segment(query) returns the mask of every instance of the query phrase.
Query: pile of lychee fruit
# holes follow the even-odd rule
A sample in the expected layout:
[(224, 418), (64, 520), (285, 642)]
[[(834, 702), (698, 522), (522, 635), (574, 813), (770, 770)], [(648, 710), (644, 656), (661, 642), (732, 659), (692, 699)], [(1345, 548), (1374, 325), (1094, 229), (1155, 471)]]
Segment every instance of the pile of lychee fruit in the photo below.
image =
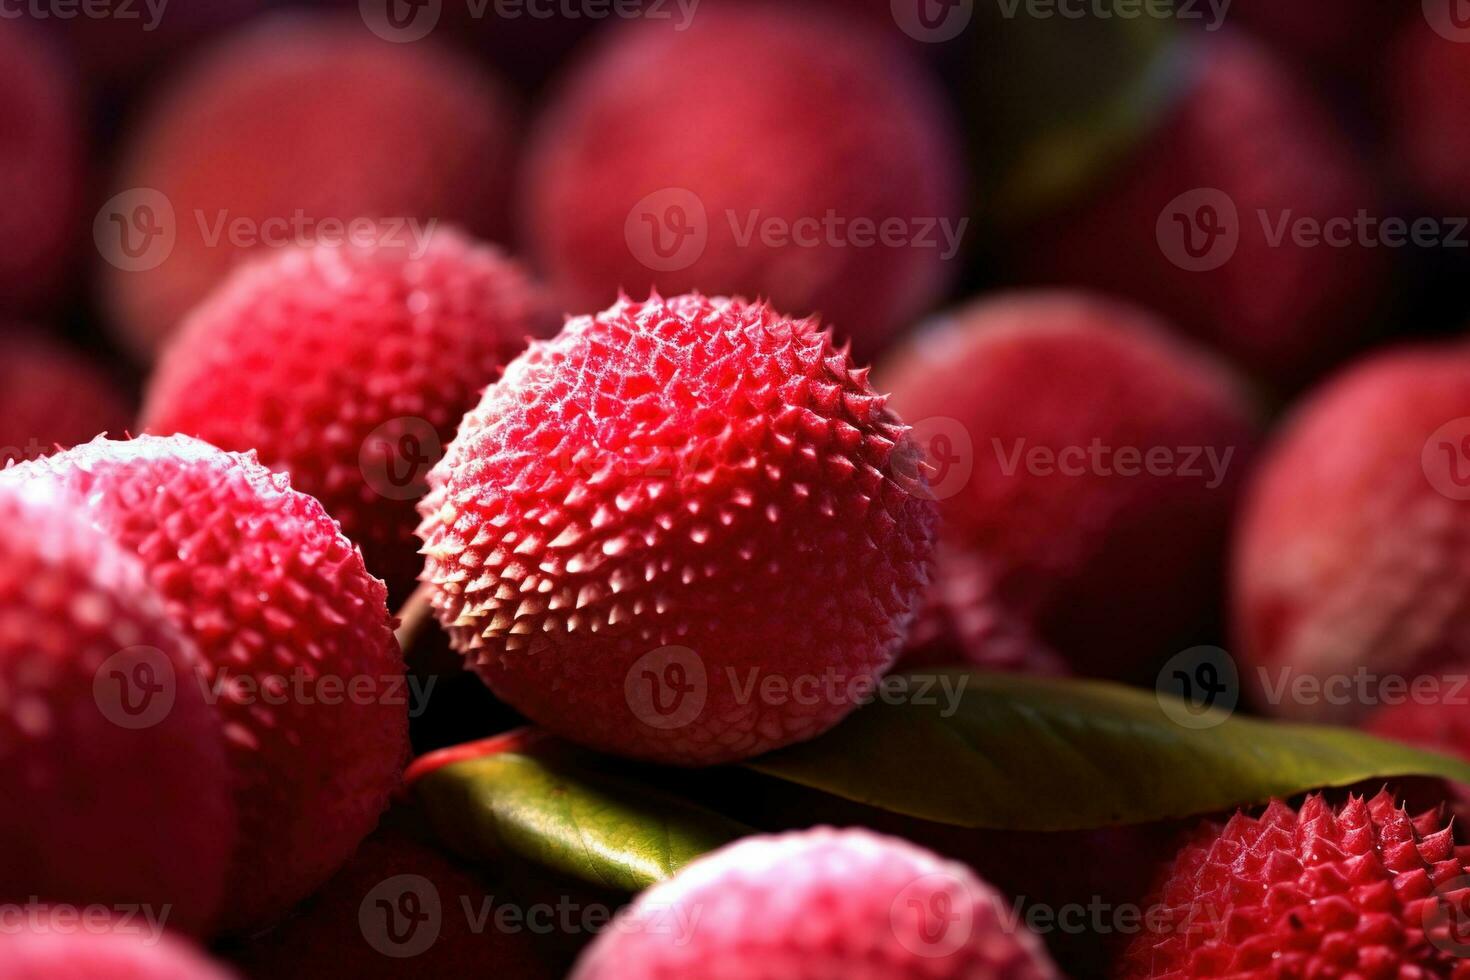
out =
[[(37, 2), (0, 21), (0, 908), (0, 980), (365, 976), (745, 980), (1117, 978), (1470, 978), (1470, 846), (1461, 785), (1424, 777), (1237, 800), (1234, 808), (1093, 828), (943, 826), (914, 809), (784, 787), (741, 764), (842, 732), (884, 679), (942, 670), (1033, 675), (1060, 692), (1094, 682), (1190, 696), (1189, 651), (1210, 646), (1234, 666), (1227, 710), (1344, 726), (1467, 760), (1470, 753), (1470, 148), (1470, 18), (1405, 0), (1157, 5), (1125, 18), (1105, 2), (1055, 20), (1033, 5), (828, 0), (485, 4), (248, 0), (185, 9)], [(468, 853), (421, 812), (404, 769), (432, 749), (454, 760), (554, 743), (601, 769), (715, 809), (738, 795), (741, 834), (632, 893), (537, 866), (534, 816), (498, 813), (505, 854)], [(987, 73), (986, 58), (1004, 48), (1037, 79), (1102, 64), (1118, 86), (1034, 111), (1033, 144), (985, 124), (1032, 83)], [(1026, 911), (1092, 901), (1137, 911), (1130, 929), (1057, 928)], [(493, 911), (603, 903), (610, 922), (509, 928)], [(989, 163), (1020, 158), (1047, 193), (1012, 199)], [(1044, 768), (1068, 748), (1061, 733), (998, 768)], [(1217, 738), (1160, 724), (1148, 737)], [(1157, 771), (1153, 785), (1211, 775)], [(951, 776), (909, 757), (938, 786)]]

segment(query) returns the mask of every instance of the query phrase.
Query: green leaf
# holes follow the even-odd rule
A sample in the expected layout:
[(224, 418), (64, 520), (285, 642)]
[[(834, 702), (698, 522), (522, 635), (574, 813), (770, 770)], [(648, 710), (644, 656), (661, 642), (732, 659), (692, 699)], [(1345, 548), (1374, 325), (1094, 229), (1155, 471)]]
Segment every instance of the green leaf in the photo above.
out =
[(606, 888), (635, 892), (666, 878), (694, 858), (753, 831), (688, 802), (631, 781), (585, 770), (566, 760), (505, 751), (450, 764), (423, 775), (414, 789), (438, 835), (448, 846), (470, 857), (492, 860), (505, 851)]
[(963, 692), (958, 699), (942, 697), (936, 685), (928, 704), (873, 702), (818, 739), (753, 760), (746, 765), (762, 773), (901, 814), (964, 827), (1037, 831), (1077, 830), (1198, 815), (1314, 790), (1391, 777), (1427, 774), (1470, 783), (1470, 764), (1346, 729), (1283, 724), (1238, 716), (1210, 718), (1212, 727), (1185, 727), (1172, 719), (1191, 712), (1183, 700), (1102, 682), (1048, 680), (947, 670), (913, 675), (908, 691), (917, 692), (921, 678), (935, 678)]
[(990, 219), (1002, 223), (1022, 221), (1063, 204), (1086, 189), (1140, 144), (1189, 88), (1187, 62), (1191, 53), (1172, 19), (1153, 17), (1006, 17), (998, 13), (974, 27), (978, 44), (968, 100), (976, 142), (974, 157), (979, 163), (980, 207)]

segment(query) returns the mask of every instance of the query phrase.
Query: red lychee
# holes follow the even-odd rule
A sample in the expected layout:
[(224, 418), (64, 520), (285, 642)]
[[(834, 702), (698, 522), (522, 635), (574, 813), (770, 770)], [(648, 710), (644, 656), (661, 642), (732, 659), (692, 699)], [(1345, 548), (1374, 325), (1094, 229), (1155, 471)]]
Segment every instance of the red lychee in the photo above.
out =
[(859, 975), (870, 980), (901, 980), (917, 976), (958, 980), (1044, 978), (1058, 976), (1037, 938), (1009, 918), (1005, 900), (964, 865), (946, 860), (905, 841), (860, 830), (820, 829), (744, 839), (691, 863), (671, 879), (647, 890), (601, 934), (575, 967), (572, 980), (670, 980), (697, 975), (712, 980), (751, 980), (773, 977), (802, 980)]
[(265, 466), (290, 474), (293, 488), (317, 497), (363, 552), (369, 569), (387, 580), (393, 597), (405, 598), (422, 565), (415, 536), (414, 500), (425, 490), (424, 479), (468, 410), (531, 336), (555, 325), (548, 306), (518, 265), (497, 251), (440, 228), (420, 252), (401, 246), (325, 247), (289, 250), (239, 270), (190, 316), (153, 375), (143, 415), (144, 428), (156, 434), (191, 434), (230, 451), (256, 450)]
[(552, 980), (553, 974), (540, 959), (532, 931), (548, 928), (539, 909), (532, 915), (512, 897), (488, 891), (485, 882), (400, 831), (383, 831), (367, 839), (353, 858), (329, 883), (282, 924), (242, 953), (246, 973), (273, 980), (313, 980), (330, 975), (389, 980), (407, 975), (453, 977), (503, 977), (518, 980)]
[(504, 234), (515, 127), (510, 101), (498, 82), (432, 39), (401, 45), (378, 39), (358, 18), (292, 16), (253, 25), (203, 54), (191, 69), (165, 86), (164, 95), (130, 137), (117, 187), (121, 243), (142, 258), (121, 251), (109, 272), (108, 299), (124, 339), (139, 352), (154, 352), (175, 329), (179, 321), (245, 255), (260, 248), (370, 238), (419, 245), (436, 220), (458, 224), (474, 234), (498, 239)]
[(72, 247), (82, 188), (83, 134), (84, 113), (68, 70), (38, 31), (7, 16), (0, 24), (0, 187), (5, 188), (5, 203), (0, 208), (0, 308), (28, 310), (53, 297), (60, 285)]
[(827, 10), (757, 3), (702, 9), (685, 31), (659, 20), (619, 26), (574, 73), (541, 121), (525, 168), (524, 231), (568, 309), (579, 312), (604, 308), (624, 289), (640, 293), (652, 285), (667, 294), (691, 290), (763, 296), (785, 311), (821, 315), (870, 353), (928, 307), (951, 278), (964, 228), (961, 155), (941, 95), (900, 44)]
[[(194, 680), (198, 654), (171, 622), (139, 563), (43, 486), (0, 485), (0, 707), (0, 786), (9, 801), (0, 808), (0, 835), (6, 854), (0, 865), (0, 902), (63, 902), (106, 905), (141, 904), (169, 914), (170, 925), (192, 931), (207, 930), (220, 904), (234, 841), (236, 820), (219, 721)], [(0, 975), (6, 975), (6, 955), (0, 952)]]
[(1458, 907), (1470, 896), (1470, 849), (1456, 846), (1451, 829), (1437, 810), (1411, 818), (1385, 790), (1370, 801), (1355, 796), (1338, 808), (1313, 794), (1296, 810), (1276, 800), (1257, 818), (1238, 812), (1223, 825), (1206, 821), (1194, 831), (1164, 871), (1144, 907), (1144, 930), (1131, 940), (1112, 974), (1127, 980), (1197, 977), (1462, 977), (1470, 973), (1464, 938), (1453, 931)]
[(270, 922), (328, 878), (371, 830), (395, 786), (407, 749), (407, 690), (382, 583), (366, 572), (359, 554), (315, 499), (292, 490), (286, 476), (270, 473), (250, 455), (229, 454), (195, 439), (144, 437), (128, 442), (97, 441), (7, 470), (6, 478), (62, 487), (85, 504), (91, 520), (140, 557), (170, 612), (201, 652), (200, 686), (216, 704), (223, 724), (242, 830), (222, 919), (231, 931)]
[(1470, 569), (1466, 564), (1470, 484), (1465, 448), (1470, 434), (1470, 346), (1408, 348), (1376, 355), (1347, 370), (1308, 398), (1277, 438), (1247, 489), (1235, 547), (1233, 574), (1234, 632), (1248, 683), (1263, 710), (1303, 719), (1347, 721), (1363, 716), (1379, 698), (1381, 683), (1470, 664)]
[[(124, 923), (120, 916), (108, 929), (80, 925), (88, 909), (53, 909), (36, 929), (6, 929), (0, 936), (0, 980), (200, 980), (230, 980), (233, 974), (211, 961), (193, 947), (167, 933), (155, 934), (151, 925), (136, 918)], [(31, 916), (29, 910), (20, 910), (20, 915)]]
[(572, 319), (556, 339), (533, 344), (486, 393), (433, 473), (420, 527), (434, 607), (454, 642), (499, 696), (549, 729), (596, 748), (664, 762), (706, 764), (742, 758), (817, 735), (848, 713), (890, 666), (928, 577), (935, 518), (902, 424), (846, 355), (811, 321), (786, 319), (764, 305), (690, 295), (639, 303), (623, 300), (599, 316)]
[(0, 467), (91, 440), (102, 433), (122, 434), (131, 426), (133, 413), (114, 381), (87, 358), (33, 330), (0, 326), (0, 420)]
[[(1470, 43), (1470, 26), (1458, 29), (1463, 35), (1457, 40), (1440, 34), (1417, 18), (1407, 25), (1392, 47), (1386, 74), (1385, 112), (1391, 128), (1391, 145), (1396, 163), (1425, 204), (1447, 218), (1466, 214), (1470, 206), (1470, 129), (1463, 124), (1470, 112)], [(1456, 8), (1456, 4), (1447, 0), (1438, 7), (1447, 13)]]
[[(1116, 676), (1184, 638), (1207, 608), (1242, 472), (1254, 442), (1252, 411), (1243, 388), (1219, 363), (1171, 334), (1160, 322), (1136, 308), (1084, 293), (1034, 292), (989, 299), (943, 319), (898, 349), (880, 372), (879, 387), (891, 392), (891, 405), (913, 428), (935, 471), (930, 482), (943, 519), (936, 585), (930, 599), (956, 621), (980, 625), (962, 657), (982, 663), (993, 656), (984, 647), (999, 636), (1035, 649), (1035, 639), (1052, 646), (1080, 672)], [(1024, 625), (1029, 623), (1036, 635), (1028, 644)]]
[(1378, 224), (1359, 229), (1360, 211), (1371, 222), (1383, 219), (1382, 203), (1349, 144), (1311, 92), (1255, 42), (1222, 33), (1192, 43), (1194, 86), (1156, 133), (1081, 204), (1041, 221), (1015, 244), (1017, 271), (1029, 281), (1074, 284), (1107, 291), (1147, 304), (1269, 380), (1292, 385), (1328, 365), (1352, 345), (1369, 321), (1386, 275), (1386, 252)]

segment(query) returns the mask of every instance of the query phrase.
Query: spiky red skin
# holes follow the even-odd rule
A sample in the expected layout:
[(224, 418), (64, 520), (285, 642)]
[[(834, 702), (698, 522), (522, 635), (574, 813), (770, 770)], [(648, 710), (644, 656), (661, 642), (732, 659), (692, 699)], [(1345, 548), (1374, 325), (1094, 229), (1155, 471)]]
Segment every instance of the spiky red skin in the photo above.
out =
[(285, 475), (272, 474), (248, 455), (229, 454), (189, 437), (144, 437), (128, 442), (100, 440), (14, 468), (7, 478), (51, 482), (85, 501), (91, 520), (141, 557), (170, 614), (193, 639), (201, 654), (201, 681), (218, 706), (242, 829), (220, 924), (231, 932), (271, 922), (330, 876), (372, 829), (396, 786), (407, 751), (407, 706), (402, 658), (392, 632), (383, 583), (368, 574), (358, 553), (317, 501), (292, 489)]
[[(1303, 84), (1254, 41), (1222, 32), (1192, 46), (1193, 87), (1163, 125), (1081, 203), (1040, 222), (1013, 243), (1016, 272), (1027, 281), (1081, 286), (1115, 294), (1149, 306), (1259, 375), (1279, 385), (1298, 385), (1352, 348), (1372, 316), (1387, 275), (1388, 247), (1297, 246), (1291, 226), (1302, 220), (1354, 220), (1361, 208), (1378, 220), (1385, 217), (1381, 201), (1368, 175), (1326, 110)], [(1205, 272), (1178, 267), (1160, 243), (1157, 222), (1177, 196), (1202, 188), (1223, 191), (1236, 205), (1240, 238), (1235, 252), (1223, 265)], [(1287, 224), (1279, 243), (1273, 237), (1284, 220)]]
[(79, 913), (60, 929), (15, 932), (10, 929), (0, 936), (0, 980), (202, 980), (229, 980), (234, 975), (179, 939), (165, 933), (155, 942), (140, 919), (102, 932), (76, 927)]
[(164, 90), (164, 97), (146, 114), (125, 149), (117, 189), (152, 188), (166, 195), (174, 208), (177, 239), (170, 255), (157, 267), (143, 271), (107, 269), (106, 296), (123, 340), (141, 353), (153, 354), (176, 329), (180, 321), (252, 248), (229, 228), (238, 221), (275, 241), (298, 238), (290, 226), (264, 224), (270, 219), (290, 221), (299, 213), (314, 231), (326, 220), (346, 222), (361, 218), (439, 220), (491, 239), (503, 238), (515, 135), (514, 111), (499, 82), (430, 39), (397, 45), (374, 37), (356, 16), (295, 16), (256, 22), (207, 51)]
[[(7, 853), (0, 865), (0, 903), (67, 902), (82, 905), (143, 904), (168, 915), (172, 927), (200, 933), (212, 924), (223, 893), (234, 841), (236, 817), (219, 723), (193, 678), (198, 654), (168, 618), (161, 599), (146, 582), (142, 566), (55, 494), (10, 484), (0, 492), (0, 694), (0, 782), (11, 802), (0, 808), (0, 837)], [(120, 704), (94, 686), (113, 683), (102, 671), (130, 671), (145, 663), (158, 683), (169, 683), (157, 671), (173, 671), (173, 703), (160, 717), (138, 714), (138, 728), (118, 724)], [(135, 688), (121, 696), (148, 711)], [(5, 955), (0, 952), (0, 975), (5, 975)]]
[[(861, 830), (820, 829), (746, 838), (691, 863), (669, 880), (647, 890), (603, 932), (579, 961), (571, 980), (665, 980), (698, 975), (714, 980), (754, 980), (771, 977), (805, 980), (842, 976), (889, 980), (924, 976), (972, 980), (1047, 979), (1058, 975), (1035, 936), (1006, 928), (1003, 898), (964, 865), (941, 858), (906, 841)], [(937, 908), (953, 918), (935, 931), (932, 916)], [(949, 933), (968, 924), (968, 935), (962, 942)], [(907, 904), (912, 898), (923, 910), (917, 913)]]
[(83, 356), (32, 331), (0, 325), (5, 337), (0, 342), (0, 466), (77, 445), (105, 432), (120, 436), (132, 425), (133, 411), (113, 380)]
[[(534, 343), (487, 392), (432, 475), (420, 528), (434, 607), (455, 644), (501, 698), (549, 729), (594, 748), (690, 766), (740, 759), (822, 733), (856, 706), (856, 689), (888, 670), (927, 580), (934, 536), (934, 504), (923, 496), (902, 424), (842, 351), (810, 321), (790, 321), (764, 306), (692, 296), (620, 303), (595, 317), (576, 318), (552, 341)], [(624, 689), (641, 657), (670, 645), (694, 651), (681, 686), (703, 665), (706, 700), (679, 724), (648, 724)], [(780, 696), (747, 687), (751, 678), (776, 685), (822, 683)]]
[(1445, 929), (1456, 921), (1452, 903), (1463, 903), (1470, 883), (1470, 849), (1456, 846), (1451, 828), (1436, 810), (1411, 818), (1385, 790), (1369, 802), (1355, 796), (1337, 809), (1319, 796), (1310, 796), (1297, 811), (1276, 800), (1257, 818), (1239, 812), (1223, 825), (1207, 821), (1193, 831), (1157, 881), (1144, 906), (1145, 930), (1131, 940), (1112, 973), (1126, 980), (1208, 977), (1385, 977), (1470, 975), (1470, 962), (1452, 952), (1464, 939)]
[[(886, 362), (878, 380), (898, 414), (924, 432), (930, 419), (947, 419), (970, 439), (973, 466), (967, 478), (936, 475), (943, 539), (932, 597), (956, 619), (998, 624), (1002, 635), (1025, 638), (1025, 624), (1081, 673), (1118, 675), (1178, 641), (1208, 608), (1238, 488), (1255, 440), (1252, 409), (1236, 379), (1215, 360), (1170, 334), (1160, 322), (1136, 308), (1083, 293), (1045, 291), (1004, 295), (964, 309), (917, 335)], [(1127, 458), (1111, 454), (1099, 464), (1061, 455), (1071, 447), (1090, 448), (1095, 442), (1105, 448), (1170, 449), (1174, 462), (1156, 474), (1139, 464), (1133, 476), (1117, 472)], [(1214, 450), (1223, 478), (1201, 453), (1193, 464), (1199, 475), (1185, 474), (1187, 446)], [(1027, 457), (1037, 447), (1057, 453), (1057, 466), (1030, 465)], [(933, 445), (922, 447), (940, 468), (947, 464)], [(984, 643), (962, 659), (985, 660)], [(948, 456), (964, 452), (951, 434)]]
[(73, 80), (46, 37), (29, 26), (7, 17), (0, 25), (0, 157), (0, 186), (7, 190), (0, 212), (0, 309), (29, 310), (52, 298), (61, 284), (74, 241), (74, 229), (80, 211), (83, 157), (82, 110)]
[[(383, 831), (370, 836), (328, 884), (275, 929), (244, 951), (242, 967), (248, 975), (269, 978), (312, 980), (331, 975), (391, 980), (405, 976), (502, 977), (518, 980), (553, 980), (554, 975), (541, 959), (529, 926), (523, 923), (513, 931), (498, 926), (496, 917), (502, 906), (519, 907), (515, 898), (488, 890), (485, 882), (402, 832)], [(415, 938), (402, 920), (389, 922), (387, 911), (374, 905), (374, 893), (385, 881), (412, 874), (428, 881), (439, 900), (439, 918), (416, 928), (437, 928), (436, 938), (424, 951), (401, 957), (389, 956), (373, 946), (366, 933), (370, 928), (378, 941), (391, 934)]]
[(1441, 669), (1462, 669), (1470, 660), (1470, 571), (1463, 556), (1468, 503), (1441, 494), (1427, 478), (1423, 453), (1432, 435), (1445, 423), (1470, 414), (1470, 347), (1401, 349), (1373, 356), (1333, 378), (1299, 407), (1263, 459), (1246, 492), (1233, 557), (1233, 627), (1243, 674), (1261, 709), (1288, 717), (1346, 722), (1365, 716), (1377, 698), (1357, 698), (1358, 684), (1298, 696), (1302, 679), (1340, 685), (1363, 668), (1371, 677), (1408, 679)]
[(1443, 217), (1465, 214), (1470, 207), (1470, 136), (1462, 122), (1470, 113), (1470, 52), (1466, 45), (1441, 36), (1416, 17), (1395, 39), (1385, 74), (1385, 113), (1391, 128), (1391, 146), (1396, 162), (1426, 205)]
[[(958, 219), (964, 210), (961, 154), (942, 97), (900, 46), (843, 14), (756, 3), (702, 9), (684, 32), (661, 20), (621, 25), (575, 69), (537, 127), (525, 168), (523, 232), (568, 311), (602, 310), (624, 290), (641, 295), (651, 286), (667, 295), (690, 291), (759, 296), (796, 315), (818, 314), (866, 354), (876, 350), (939, 297), (959, 262), (940, 258), (943, 248), (851, 244), (819, 232), (814, 245), (744, 236), (751, 221), (821, 219), (830, 211), (842, 219)], [(645, 265), (630, 246), (626, 228), (630, 214), (645, 197), (670, 187), (692, 192), (704, 206), (709, 241), (687, 268), (660, 272)]]
[[(367, 476), (362, 458), (375, 432), (395, 420), (412, 420), (405, 434), (421, 444), (424, 426), (437, 437), (437, 446), (421, 446), (424, 454), (450, 443), (460, 420), (532, 335), (546, 334), (554, 322), (548, 305), (520, 267), (497, 250), (441, 228), (420, 258), (405, 248), (384, 246), (292, 249), (239, 269), (190, 316), (152, 376), (141, 421), (147, 431), (158, 434), (185, 433), (232, 451), (255, 450), (266, 467), (290, 474), (293, 488), (316, 497), (362, 550), (369, 569), (386, 580), (395, 602), (406, 598), (420, 570), (414, 500), (392, 485), (377, 485)], [(425, 455), (415, 468), (421, 481), (438, 455)], [(380, 449), (398, 457), (391, 436)]]

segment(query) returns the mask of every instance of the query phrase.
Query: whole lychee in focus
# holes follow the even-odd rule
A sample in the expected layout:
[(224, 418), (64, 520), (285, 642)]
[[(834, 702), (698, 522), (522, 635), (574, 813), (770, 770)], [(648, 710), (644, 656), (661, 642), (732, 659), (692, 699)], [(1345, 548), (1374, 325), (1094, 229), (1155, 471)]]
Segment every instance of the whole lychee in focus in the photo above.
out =
[(1381, 699), (1380, 682), (1450, 669), (1463, 671), (1470, 662), (1470, 569), (1465, 562), (1470, 538), (1470, 482), (1466, 449), (1470, 431), (1470, 346), (1405, 348), (1376, 355), (1347, 370), (1310, 396), (1280, 433), (1247, 487), (1233, 559), (1233, 626), (1243, 669), (1261, 709), (1288, 717), (1345, 722), (1363, 717)]
[(1194, 87), (1157, 130), (1080, 204), (1041, 221), (1009, 246), (1016, 255), (1015, 269), (1026, 281), (1084, 286), (1144, 303), (1254, 372), (1284, 387), (1299, 384), (1330, 365), (1362, 337), (1383, 288), (1388, 261), (1377, 224), (1362, 232), (1357, 218), (1381, 219), (1383, 204), (1356, 154), (1313, 93), (1257, 43), (1224, 33), (1193, 42)]
[(399, 245), (345, 246), (288, 250), (240, 269), (188, 317), (151, 379), (141, 424), (155, 434), (185, 433), (232, 451), (255, 450), (266, 467), (290, 474), (293, 488), (320, 500), (350, 540), (361, 546), (369, 570), (386, 579), (395, 602), (407, 597), (422, 565), (415, 535), (414, 500), (425, 490), (425, 478), (465, 414), (531, 336), (555, 327), (548, 305), (520, 267), (497, 250), (439, 228), (419, 252)]
[[(236, 818), (219, 721), (194, 680), (198, 654), (167, 617), (162, 600), (146, 582), (143, 567), (46, 486), (0, 485), (0, 788), (8, 802), (0, 808), (0, 836), (6, 851), (0, 866), (0, 903), (65, 902), (81, 905), (139, 905), (169, 910), (170, 926), (196, 932), (208, 930), (220, 905), (235, 838)], [(0, 977), (6, 974), (7, 955), (0, 952)]]
[(4, 205), (0, 207), (0, 309), (30, 310), (53, 297), (61, 285), (80, 210), (82, 187), (84, 110), (75, 90), (75, 82), (44, 34), (8, 16), (0, 22), (0, 186), (5, 189)]
[[(1088, 294), (1056, 291), (1009, 294), (985, 300), (942, 319), (898, 349), (880, 369), (879, 387), (892, 393), (890, 403), (914, 431), (934, 470), (930, 484), (944, 521), (932, 599), (955, 620), (983, 625), (959, 659), (982, 663), (994, 658), (983, 647), (997, 638), (1026, 641), (1024, 623), (1082, 674), (1119, 675), (1182, 640), (1208, 610), (1240, 481), (1255, 439), (1252, 410), (1242, 386), (1222, 365), (1169, 332), (1161, 322), (1136, 308)], [(1017, 666), (1041, 665), (1031, 652)]]
[[(154, 249), (137, 262), (119, 261), (107, 271), (106, 296), (123, 340), (142, 354), (154, 353), (188, 313), (247, 253), (296, 244), (383, 241), (419, 248), (437, 221), (457, 224), (475, 235), (499, 239), (505, 232), (515, 126), (509, 98), (495, 79), (430, 37), (413, 44), (394, 44), (376, 37), (355, 16), (301, 15), (256, 22), (205, 52), (187, 71), (164, 86), (163, 96), (130, 135), (116, 187), (132, 249)], [(129, 224), (143, 213), (129, 203), (152, 208), (146, 229)]]
[(59, 486), (84, 503), (91, 520), (140, 557), (174, 620), (192, 637), (201, 654), (200, 686), (217, 701), (242, 829), (221, 924), (232, 932), (270, 922), (327, 879), (372, 829), (395, 787), (407, 749), (407, 690), (382, 583), (367, 573), (359, 554), (315, 499), (291, 489), (287, 476), (270, 473), (250, 455), (229, 454), (195, 439), (144, 437), (127, 442), (100, 440), (7, 470), (3, 478)]
[(1464, 977), (1470, 970), (1464, 936), (1456, 934), (1457, 911), (1470, 895), (1470, 849), (1456, 846), (1452, 830), (1441, 813), (1432, 810), (1411, 818), (1385, 790), (1369, 801), (1355, 796), (1338, 808), (1313, 794), (1297, 810), (1274, 800), (1258, 818), (1238, 812), (1223, 825), (1207, 821), (1196, 829), (1163, 872), (1144, 906), (1144, 929), (1130, 941), (1112, 974), (1124, 980), (1195, 977)]
[(946, 101), (901, 43), (823, 8), (745, 2), (702, 10), (684, 30), (650, 19), (613, 30), (572, 74), (538, 126), (525, 168), (523, 231), (567, 310), (602, 310), (623, 290), (758, 295), (797, 315), (819, 314), (870, 355), (937, 299), (956, 270), (963, 231), (963, 164)]
[[(0, 980), (196, 980), (229, 980), (234, 974), (206, 958), (204, 954), (167, 932), (154, 934), (155, 925), (145, 921), (141, 912), (125, 921), (120, 914), (109, 928), (79, 927), (78, 922), (91, 922), (87, 908), (50, 908), (40, 926), (34, 929), (6, 929), (0, 936)], [(30, 917), (28, 909), (18, 913)]]
[(120, 436), (132, 425), (133, 411), (113, 380), (83, 355), (49, 339), (37, 331), (0, 325), (0, 467), (86, 442), (105, 432)]
[(667, 881), (648, 889), (600, 935), (575, 968), (571, 980), (667, 980), (698, 975), (713, 980), (754, 980), (771, 977), (806, 980), (858, 975), (871, 980), (902, 980), (919, 976), (947, 980), (1017, 980), (1058, 976), (1038, 939), (1022, 926), (1007, 924), (1005, 900), (964, 865), (946, 860), (905, 841), (860, 830), (821, 829), (746, 838), (691, 863)]
[(430, 494), (420, 504), (427, 581), (441, 623), (496, 694), (537, 722), (575, 741), (629, 756), (690, 765), (739, 759), (820, 734), (850, 712), (891, 664), (928, 579), (935, 516), (903, 425), (850, 360), (812, 321), (786, 319), (765, 305), (689, 295), (618, 303), (600, 315), (571, 319), (557, 339), (533, 344), (485, 394), (430, 477)]
[(409, 967), (415, 976), (502, 977), (518, 980), (552, 980), (553, 975), (540, 958), (533, 936), (547, 926), (543, 919), (508, 919), (502, 908), (526, 912), (513, 897), (487, 891), (485, 882), (402, 832), (389, 830), (373, 834), (329, 883), (274, 930), (241, 952), (245, 973), (272, 980), (310, 980), (333, 975), (375, 980), (395, 980)]

